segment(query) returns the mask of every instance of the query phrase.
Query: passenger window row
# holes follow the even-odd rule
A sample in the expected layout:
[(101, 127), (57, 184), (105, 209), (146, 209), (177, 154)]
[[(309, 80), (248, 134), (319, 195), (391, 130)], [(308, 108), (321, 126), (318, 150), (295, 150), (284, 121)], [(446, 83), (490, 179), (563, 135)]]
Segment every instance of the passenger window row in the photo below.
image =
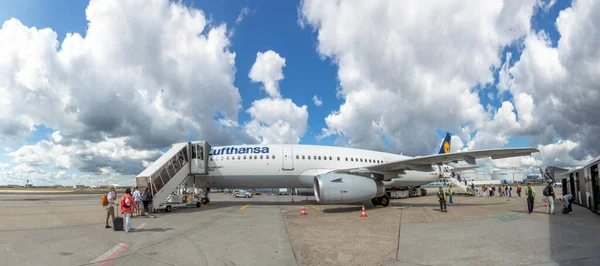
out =
[[(236, 160), (247, 160), (270, 159), (274, 159), (277, 157), (274, 155), (236, 155), (226, 156), (209, 156), (210, 161)], [(358, 158), (350, 157), (344, 157), (345, 161), (355, 162), (376, 163), (383, 163), (387, 161), (375, 159)], [(312, 155), (304, 156), (296, 155), (296, 159), (309, 160), (328, 160), (332, 161), (335, 159), (331, 156), (320, 156)], [(337, 161), (341, 161), (341, 157), (336, 157)]]
[[(312, 155), (314, 156), (308, 155), (309, 156), (301, 155), (303, 156), (297, 155), (296, 154), (296, 159), (300, 159), (305, 160), (305, 159), (312, 160), (310, 159), (317, 160), (328, 160), (332, 161), (334, 160), (332, 156), (320, 156)], [(358, 162), (379, 163), (383, 163), (384, 161), (383, 160), (371, 159), (347, 157), (344, 157), (345, 161)], [(337, 161), (341, 160), (340, 156), (336, 157)]]
[(251, 159), (249, 160), (255, 159), (253, 160), (262, 159), (275, 159), (276, 156), (274, 155), (233, 155), (231, 156), (210, 156), (210, 161), (229, 160), (244, 160)]

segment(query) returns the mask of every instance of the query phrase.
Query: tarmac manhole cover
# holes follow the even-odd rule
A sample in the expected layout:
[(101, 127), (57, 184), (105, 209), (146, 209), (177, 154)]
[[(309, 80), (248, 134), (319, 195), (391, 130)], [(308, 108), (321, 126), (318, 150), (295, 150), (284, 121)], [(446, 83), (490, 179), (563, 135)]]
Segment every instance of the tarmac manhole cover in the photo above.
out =
[(497, 219), (503, 221), (509, 221), (523, 218), (523, 217), (513, 214), (507, 214), (509, 215), (492, 216), (491, 218)]

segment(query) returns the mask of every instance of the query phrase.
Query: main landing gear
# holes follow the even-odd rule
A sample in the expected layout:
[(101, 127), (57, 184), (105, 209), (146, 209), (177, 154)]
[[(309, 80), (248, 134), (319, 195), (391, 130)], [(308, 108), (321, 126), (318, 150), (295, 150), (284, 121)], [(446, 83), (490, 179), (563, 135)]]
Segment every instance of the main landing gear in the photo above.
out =
[(386, 207), (389, 205), (390, 199), (389, 195), (387, 193), (383, 195), (384, 196), (373, 198), (371, 201), (374, 206), (382, 205), (382, 206)]

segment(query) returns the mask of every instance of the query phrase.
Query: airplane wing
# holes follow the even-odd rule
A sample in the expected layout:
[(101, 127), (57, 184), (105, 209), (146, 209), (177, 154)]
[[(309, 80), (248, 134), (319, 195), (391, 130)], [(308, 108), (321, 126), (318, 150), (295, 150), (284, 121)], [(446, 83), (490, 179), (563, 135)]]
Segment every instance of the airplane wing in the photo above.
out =
[(470, 164), (476, 164), (475, 159), (491, 157), (493, 159), (497, 159), (524, 156), (539, 152), (539, 150), (534, 148), (505, 148), (501, 149), (493, 149), (439, 154), (411, 158), (375, 165), (367, 166), (359, 168), (347, 169), (340, 169), (333, 172), (343, 172), (348, 173), (369, 171), (380, 172), (394, 172), (407, 170), (426, 171), (431, 171), (431, 165), (438, 164), (443, 164), (451, 162), (465, 161)]

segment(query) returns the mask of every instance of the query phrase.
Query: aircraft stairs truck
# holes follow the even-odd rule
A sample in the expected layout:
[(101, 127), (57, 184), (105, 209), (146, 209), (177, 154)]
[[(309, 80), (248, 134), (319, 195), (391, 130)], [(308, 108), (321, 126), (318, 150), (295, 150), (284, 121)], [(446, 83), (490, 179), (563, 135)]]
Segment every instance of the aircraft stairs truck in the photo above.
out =
[(193, 192), (188, 194), (184, 194), (178, 193), (180, 188), (188, 188), (190, 185), (196, 190), (195, 176), (202, 176), (208, 174), (208, 161), (211, 145), (206, 141), (195, 141), (189, 142), (175, 143), (161, 156), (136, 177), (136, 184), (142, 192), (149, 186), (152, 197), (151, 208), (152, 211), (160, 210), (171, 211), (174, 207), (193, 206), (198, 207), (209, 202), (208, 193), (207, 189), (200, 197)]

